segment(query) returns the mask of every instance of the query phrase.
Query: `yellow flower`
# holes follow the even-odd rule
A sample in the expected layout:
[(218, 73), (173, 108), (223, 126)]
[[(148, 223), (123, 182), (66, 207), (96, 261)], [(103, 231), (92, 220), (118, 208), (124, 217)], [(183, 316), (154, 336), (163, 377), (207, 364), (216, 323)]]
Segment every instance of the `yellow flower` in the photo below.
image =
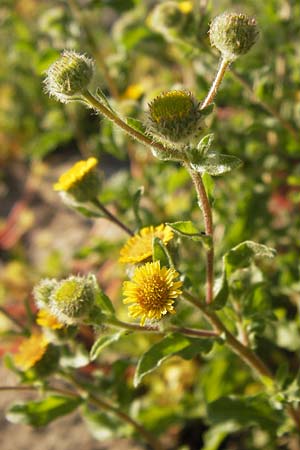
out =
[(128, 86), (122, 96), (123, 99), (137, 100), (141, 97), (144, 92), (144, 89), (142, 85), (140, 84), (132, 84)]
[(29, 338), (23, 340), (18, 350), (18, 353), (15, 354), (13, 359), (17, 367), (22, 370), (26, 371), (34, 366), (38, 362), (42, 359), (46, 351), (48, 346), (48, 342), (46, 338), (42, 333), (38, 332), (34, 332)]
[(99, 189), (99, 179), (97, 173), (95, 169), (98, 163), (98, 159), (91, 157), (86, 160), (83, 160), (78, 162), (66, 172), (60, 176), (58, 182), (53, 185), (54, 191), (61, 191), (66, 192), (72, 195), (76, 200), (81, 201), (86, 201), (96, 197), (98, 193)]
[(191, 1), (183, 1), (178, 4), (178, 6), (179, 8), (182, 13), (186, 14), (190, 13), (193, 9), (193, 5)]
[(175, 314), (174, 301), (182, 292), (179, 288), (183, 285), (181, 281), (173, 281), (179, 276), (178, 272), (173, 269), (169, 269), (166, 267), (160, 267), (160, 261), (147, 263), (141, 267), (137, 268), (134, 274), (132, 281), (127, 281), (123, 283), (124, 304), (134, 303), (128, 307), (130, 317), (134, 318), (141, 316), (140, 324), (144, 325), (146, 319), (157, 320), (161, 319), (163, 315), (168, 313)]
[(48, 328), (54, 330), (60, 329), (64, 327), (64, 325), (58, 321), (56, 317), (51, 314), (46, 310), (45, 309), (41, 309), (38, 313), (36, 321), (36, 323), (42, 327)]
[(130, 238), (122, 248), (120, 252), (120, 256), (119, 261), (122, 263), (137, 263), (142, 261), (148, 258), (152, 255), (152, 242), (154, 237), (158, 237), (162, 240), (164, 244), (168, 243), (173, 237), (174, 235), (170, 227), (169, 227), (162, 224), (156, 227), (152, 226), (142, 228), (139, 233)]

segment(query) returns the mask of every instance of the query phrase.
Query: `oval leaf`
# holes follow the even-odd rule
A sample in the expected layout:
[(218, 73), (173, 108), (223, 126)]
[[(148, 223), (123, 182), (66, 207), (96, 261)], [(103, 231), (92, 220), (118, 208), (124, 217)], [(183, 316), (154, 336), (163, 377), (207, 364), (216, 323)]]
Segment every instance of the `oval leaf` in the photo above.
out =
[(229, 172), (234, 169), (239, 167), (242, 163), (242, 161), (234, 156), (230, 155), (226, 155), (215, 153), (211, 153), (205, 157), (200, 163), (196, 164), (191, 163), (191, 167), (196, 171), (202, 173), (207, 173), (213, 176), (221, 175)]
[(30, 401), (26, 403), (17, 403), (12, 405), (9, 409), (6, 415), (7, 420), (13, 423), (19, 423), (26, 424), (37, 427), (46, 425), (57, 418), (68, 414), (77, 408), (82, 402), (82, 398), (77, 398), (54, 395), (46, 398), (40, 401)]
[(124, 333), (124, 331), (119, 331), (119, 332), (109, 335), (100, 336), (94, 343), (91, 349), (90, 353), (90, 357), (91, 361), (94, 361), (99, 355), (104, 348), (108, 346), (114, 342), (118, 341), (120, 338)]

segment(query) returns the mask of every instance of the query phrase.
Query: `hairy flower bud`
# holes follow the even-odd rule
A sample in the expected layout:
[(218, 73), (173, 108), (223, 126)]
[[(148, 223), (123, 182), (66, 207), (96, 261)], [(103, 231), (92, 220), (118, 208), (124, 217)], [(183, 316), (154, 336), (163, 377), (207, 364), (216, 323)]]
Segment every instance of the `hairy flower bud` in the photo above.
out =
[(61, 57), (50, 66), (47, 72), (47, 76), (44, 82), (48, 93), (59, 101), (65, 103), (72, 100), (73, 96), (80, 93), (87, 88), (93, 76), (94, 70), (94, 64), (93, 60), (84, 55), (78, 53), (74, 51), (65, 50), (62, 54)]
[(68, 324), (75, 324), (86, 318), (94, 304), (97, 287), (97, 283), (93, 275), (87, 276), (70, 276), (68, 279), (62, 280), (52, 292), (49, 305), (50, 312), (57, 317), (59, 321)]
[(155, 98), (149, 105), (149, 116), (147, 124), (147, 132), (153, 137), (162, 142), (168, 141), (173, 144), (184, 144), (198, 135), (202, 127), (203, 118), (199, 106), (199, 104), (190, 92), (174, 90), (162, 94)]
[(47, 278), (42, 280), (34, 287), (33, 294), (36, 304), (39, 309), (42, 309), (46, 307), (49, 303), (51, 294), (53, 290), (57, 285), (57, 281), (54, 279), (49, 279)]
[(216, 47), (221, 53), (224, 59), (231, 61), (248, 52), (257, 40), (259, 32), (257, 26), (256, 20), (247, 16), (245, 14), (231, 13), (226, 12), (216, 17), (211, 23), (209, 32), (211, 45)]

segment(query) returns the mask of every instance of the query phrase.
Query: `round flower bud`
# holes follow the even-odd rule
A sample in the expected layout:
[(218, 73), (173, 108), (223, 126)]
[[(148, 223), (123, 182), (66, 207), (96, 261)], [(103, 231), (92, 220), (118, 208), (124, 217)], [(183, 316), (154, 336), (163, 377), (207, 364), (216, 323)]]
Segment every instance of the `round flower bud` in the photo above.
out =
[(53, 290), (57, 285), (57, 281), (54, 279), (49, 279), (47, 278), (42, 280), (34, 287), (33, 294), (35, 300), (36, 306), (40, 309), (46, 308), (49, 303), (51, 294)]
[(90, 275), (86, 277), (82, 276), (70, 276), (67, 280), (62, 280), (52, 292), (49, 305), (49, 308), (52, 314), (56, 316), (60, 322), (67, 324), (76, 324), (88, 317), (88, 315), (94, 304), (97, 286), (94, 276)]
[(84, 202), (95, 199), (99, 193), (100, 187), (100, 179), (96, 169), (98, 162), (97, 158), (91, 157), (86, 160), (79, 161), (66, 172), (60, 176), (59, 181), (53, 185), (54, 190), (59, 191), (66, 194), (77, 202)]
[(147, 125), (147, 132), (153, 137), (162, 142), (168, 141), (179, 146), (188, 142), (193, 138), (197, 136), (202, 128), (203, 118), (199, 106), (199, 104), (190, 92), (185, 91), (173, 90), (162, 94), (155, 98), (149, 105), (149, 115)]
[(78, 53), (74, 51), (65, 50), (59, 59), (52, 64), (46, 72), (47, 76), (44, 82), (48, 93), (59, 101), (65, 103), (71, 100), (73, 96), (80, 93), (87, 88), (93, 76), (94, 70), (94, 64), (93, 60), (84, 55)]
[(216, 17), (211, 23), (209, 32), (211, 45), (216, 47), (221, 53), (224, 59), (231, 61), (248, 52), (257, 40), (259, 32), (257, 26), (256, 20), (247, 16), (245, 14), (231, 13), (226, 12)]

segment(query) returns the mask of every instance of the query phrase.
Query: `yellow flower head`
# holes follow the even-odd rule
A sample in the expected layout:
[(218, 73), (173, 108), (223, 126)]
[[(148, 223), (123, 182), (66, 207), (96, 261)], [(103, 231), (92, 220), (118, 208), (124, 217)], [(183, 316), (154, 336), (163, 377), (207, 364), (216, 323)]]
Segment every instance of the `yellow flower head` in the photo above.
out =
[(140, 84), (132, 84), (128, 86), (122, 96), (123, 99), (137, 100), (143, 95), (144, 91), (144, 89), (142, 85)]
[(43, 357), (46, 351), (48, 346), (48, 342), (46, 338), (42, 333), (38, 332), (34, 332), (29, 338), (23, 340), (18, 350), (18, 353), (15, 354), (13, 359), (17, 367), (22, 370), (26, 371), (35, 366), (36, 363), (40, 361)]
[(193, 3), (190, 1), (181, 1), (178, 5), (179, 8), (182, 13), (187, 14), (191, 12), (192, 12), (193, 8)]
[(99, 189), (99, 179), (97, 173), (95, 169), (98, 163), (98, 159), (91, 157), (86, 160), (79, 161), (66, 172), (60, 176), (58, 182), (53, 185), (54, 191), (62, 191), (72, 195), (76, 200), (81, 201), (87, 201), (97, 196)]
[(48, 328), (54, 330), (63, 329), (64, 325), (58, 321), (56, 317), (51, 314), (46, 310), (45, 309), (41, 309), (38, 313), (36, 321), (36, 323), (42, 327)]
[(181, 281), (173, 281), (179, 276), (178, 272), (173, 269), (169, 269), (166, 267), (160, 267), (160, 261), (147, 263), (141, 267), (137, 268), (134, 274), (132, 281), (127, 281), (123, 283), (124, 304), (134, 303), (128, 307), (130, 317), (134, 318), (141, 316), (140, 324), (144, 325), (146, 319), (157, 320), (161, 319), (163, 315), (168, 313), (175, 314), (174, 301), (182, 292), (179, 288), (183, 285)]
[(162, 224), (154, 228), (153, 226), (142, 228), (139, 233), (130, 238), (123, 247), (120, 252), (120, 256), (119, 261), (122, 263), (137, 263), (143, 261), (148, 258), (152, 255), (152, 242), (154, 237), (158, 237), (162, 240), (164, 244), (168, 243), (173, 237), (174, 235), (170, 227), (169, 227)]

